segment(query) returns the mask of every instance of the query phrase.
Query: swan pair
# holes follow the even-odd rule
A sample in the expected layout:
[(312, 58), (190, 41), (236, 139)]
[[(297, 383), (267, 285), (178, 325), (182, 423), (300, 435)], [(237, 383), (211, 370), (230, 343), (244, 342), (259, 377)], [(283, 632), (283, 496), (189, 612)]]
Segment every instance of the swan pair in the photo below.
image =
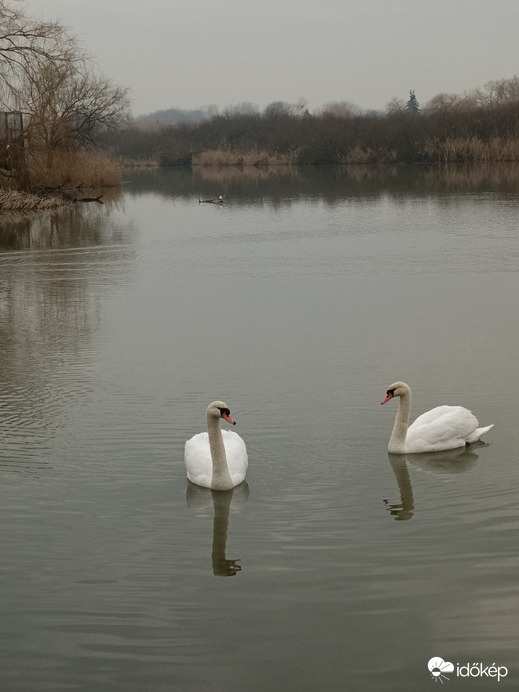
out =
[[(389, 453), (405, 454), (443, 451), (465, 446), (476, 441), (494, 425), (480, 427), (477, 418), (467, 409), (460, 406), (439, 406), (421, 415), (409, 427), (409, 421), (411, 406), (411, 390), (405, 382), (396, 382), (388, 388), (383, 404), (395, 397), (399, 397), (399, 406), (388, 448)], [(214, 401), (207, 407), (207, 432), (199, 433), (185, 443), (185, 461), (188, 479), (195, 484), (215, 490), (228, 490), (244, 482), (248, 465), (248, 458), (245, 444), (241, 437), (235, 433), (227, 430), (221, 430), (220, 423), (222, 418), (234, 426), (236, 423), (231, 416), (228, 406), (224, 402)]]

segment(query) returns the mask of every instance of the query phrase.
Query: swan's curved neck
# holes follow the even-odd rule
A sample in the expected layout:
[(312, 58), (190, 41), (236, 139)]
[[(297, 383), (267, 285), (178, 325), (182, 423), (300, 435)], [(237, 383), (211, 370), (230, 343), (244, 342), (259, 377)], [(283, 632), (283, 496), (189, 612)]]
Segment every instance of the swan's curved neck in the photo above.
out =
[(212, 483), (211, 487), (216, 490), (227, 490), (232, 488), (232, 482), (227, 463), (226, 455), (220, 425), (220, 420), (213, 416), (207, 415), (207, 426), (210, 450), (212, 461)]
[(399, 397), (399, 404), (391, 437), (388, 446), (388, 452), (399, 453), (404, 452), (405, 444), (409, 422), (411, 407), (411, 393), (409, 392)]

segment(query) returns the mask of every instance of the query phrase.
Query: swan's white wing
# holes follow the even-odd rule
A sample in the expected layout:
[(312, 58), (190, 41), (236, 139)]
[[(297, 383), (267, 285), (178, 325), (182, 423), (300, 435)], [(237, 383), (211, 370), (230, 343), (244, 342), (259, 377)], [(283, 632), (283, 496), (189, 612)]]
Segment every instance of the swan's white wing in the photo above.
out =
[(203, 432), (197, 434), (188, 440), (185, 444), (184, 457), (187, 474), (189, 480), (199, 485), (210, 488), (212, 480), (212, 462), (209, 445), (208, 432)]
[(478, 427), (478, 419), (467, 409), (460, 406), (439, 406), (419, 416), (408, 429), (405, 446), (407, 452), (416, 452), (437, 451), (461, 447), (472, 440), (473, 433)]
[[(198, 485), (205, 487), (211, 487), (213, 471), (212, 460), (210, 451), (208, 433), (202, 432), (194, 436), (185, 443), (184, 457), (188, 479)], [(227, 430), (221, 430), (226, 454), (227, 462), (233, 485), (237, 485), (245, 479), (248, 463), (248, 457), (245, 443), (237, 433)]]
[(225, 448), (229, 471), (234, 485), (241, 483), (245, 478), (248, 465), (248, 457), (245, 442), (237, 433), (227, 430), (222, 430), (222, 435)]
[(415, 426), (419, 426), (432, 423), (437, 420), (445, 416), (457, 416), (462, 411), (468, 413), (472, 416), (473, 414), (463, 407), (457, 406), (442, 405), (429, 410), (417, 417), (409, 429)]

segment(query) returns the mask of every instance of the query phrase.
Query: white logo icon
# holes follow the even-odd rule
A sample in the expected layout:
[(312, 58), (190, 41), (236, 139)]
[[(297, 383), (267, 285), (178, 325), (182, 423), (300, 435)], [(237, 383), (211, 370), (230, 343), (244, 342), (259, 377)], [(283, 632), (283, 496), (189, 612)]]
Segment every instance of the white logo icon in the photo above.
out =
[(440, 681), (443, 685), (443, 679), (448, 680), (449, 678), (444, 674), (454, 672), (454, 663), (444, 661), (441, 657), (434, 657), (429, 660), (428, 664), (428, 668), (435, 682)]

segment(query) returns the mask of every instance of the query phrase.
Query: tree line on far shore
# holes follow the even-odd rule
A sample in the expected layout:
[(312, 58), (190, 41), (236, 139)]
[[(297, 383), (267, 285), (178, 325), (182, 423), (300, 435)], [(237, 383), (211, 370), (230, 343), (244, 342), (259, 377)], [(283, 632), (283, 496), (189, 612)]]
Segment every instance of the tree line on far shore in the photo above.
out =
[(414, 91), (410, 91), (408, 100), (393, 99), (383, 112), (365, 112), (345, 102), (329, 103), (316, 113), (310, 114), (302, 100), (297, 104), (274, 102), (261, 111), (246, 102), (195, 123), (165, 124), (148, 120), (134, 121), (121, 131), (111, 133), (105, 140), (105, 145), (113, 155), (136, 163), (153, 162), (165, 165), (264, 165), (280, 163), (293, 164), (415, 163), (490, 161), (519, 161), (519, 75), (509, 79), (497, 80), (464, 95), (438, 94), (422, 108)]

